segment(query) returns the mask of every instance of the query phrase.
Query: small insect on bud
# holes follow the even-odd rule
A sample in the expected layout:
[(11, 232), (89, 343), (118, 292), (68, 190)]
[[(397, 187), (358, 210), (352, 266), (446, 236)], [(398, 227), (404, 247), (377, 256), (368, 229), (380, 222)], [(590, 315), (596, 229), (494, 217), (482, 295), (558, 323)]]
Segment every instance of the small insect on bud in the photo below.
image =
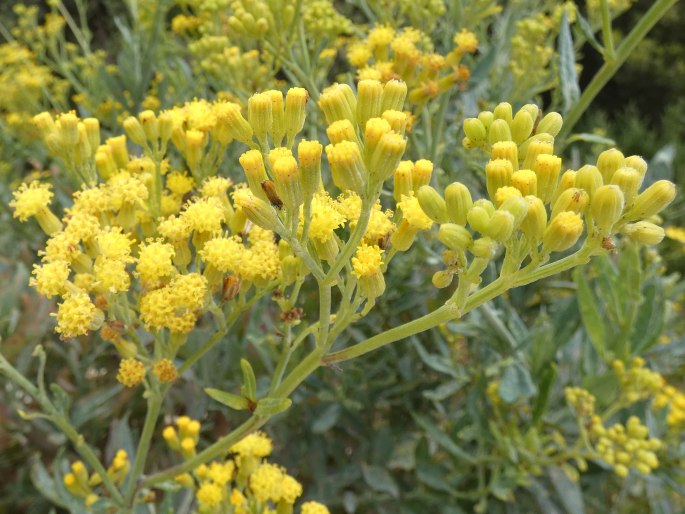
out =
[(453, 250), (463, 251), (469, 248), (473, 242), (473, 238), (469, 230), (462, 226), (452, 223), (445, 223), (440, 226), (438, 234), (438, 238), (444, 245)]
[(567, 211), (560, 213), (551, 219), (550, 223), (545, 231), (543, 238), (543, 252), (547, 253), (564, 251), (573, 246), (578, 240), (583, 230), (583, 221), (578, 213)]
[(446, 187), (445, 192), (445, 197), (447, 212), (450, 221), (459, 225), (465, 226), (467, 221), (467, 215), (473, 204), (472, 196), (468, 188), (463, 184), (459, 182), (455, 182)]
[(604, 151), (598, 156), (597, 167), (602, 175), (603, 183), (607, 184), (611, 183), (614, 172), (625, 165), (625, 157), (620, 151), (614, 148)]
[(559, 113), (555, 112), (551, 112), (546, 114), (538, 124), (536, 130), (539, 133), (545, 133), (549, 134), (553, 136), (557, 136), (561, 129), (563, 125), (563, 118)]
[(624, 216), (629, 221), (647, 218), (659, 213), (669, 205), (674, 199), (676, 195), (676, 188), (675, 184), (667, 180), (659, 180), (640, 193), (632, 206)]
[(625, 203), (623, 192), (617, 185), (605, 185), (597, 188), (592, 198), (590, 205), (590, 210), (594, 222), (601, 234), (606, 235), (610, 234), (612, 228), (622, 215)]
[(495, 159), (488, 162), (485, 167), (487, 192), (491, 199), (494, 199), (497, 190), (503, 187), (512, 185), (511, 184), (513, 169), (511, 162), (505, 159)]
[(268, 179), (262, 181), (260, 185), (271, 205), (280, 210), (283, 206), (283, 202), (278, 195), (274, 182)]
[(661, 242), (665, 236), (665, 232), (663, 228), (653, 223), (645, 221), (639, 221), (639, 222), (628, 224), (622, 229), (622, 232), (629, 236), (633, 240), (646, 245), (655, 245)]
[(435, 189), (428, 185), (423, 185), (418, 189), (417, 197), (421, 208), (427, 216), (435, 222), (440, 224), (447, 223), (448, 219), (446, 205), (445, 201)]

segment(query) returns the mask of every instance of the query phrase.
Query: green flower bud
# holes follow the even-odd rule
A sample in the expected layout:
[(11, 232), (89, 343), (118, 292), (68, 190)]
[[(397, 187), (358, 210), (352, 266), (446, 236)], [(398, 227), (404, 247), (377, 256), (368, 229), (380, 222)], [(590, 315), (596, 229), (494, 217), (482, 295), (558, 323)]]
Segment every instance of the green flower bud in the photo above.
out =
[(550, 112), (544, 116), (538, 125), (536, 131), (539, 133), (547, 133), (553, 136), (557, 136), (561, 129), (563, 124), (563, 118), (559, 113), (555, 112)]
[(423, 185), (418, 189), (417, 197), (421, 208), (427, 216), (437, 223), (441, 224), (447, 222), (448, 220), (446, 205), (445, 201), (435, 189), (428, 185)]
[(623, 227), (622, 232), (629, 236), (633, 240), (646, 245), (654, 245), (660, 243), (666, 234), (663, 228), (653, 223), (645, 221), (640, 221), (635, 223), (629, 224)]
[(324, 89), (319, 98), (318, 104), (324, 114), (327, 124), (331, 124), (336, 121), (343, 119), (347, 119), (354, 123), (356, 120), (356, 99), (350, 87), (346, 84), (336, 84)]
[(485, 259), (489, 260), (493, 258), (497, 250), (498, 246), (496, 242), (491, 239), (487, 237), (483, 237), (474, 241), (469, 251), (476, 257)]
[(286, 95), (285, 102), (284, 124), (285, 126), (287, 139), (290, 146), (294, 140), (295, 136), (301, 131), (304, 125), (306, 114), (306, 106), (308, 95), (307, 91), (303, 88), (295, 87), (288, 90)]
[(514, 117), (511, 125), (512, 139), (517, 145), (522, 143), (529, 138), (534, 126), (534, 120), (527, 111), (519, 110)]
[(504, 210), (497, 210), (490, 219), (485, 234), (486, 235), (495, 241), (502, 243), (506, 241), (511, 237), (514, 230), (514, 224), (515, 220), (513, 215), (509, 212)]
[(462, 251), (467, 249), (471, 246), (473, 239), (470, 231), (463, 226), (451, 223), (445, 223), (440, 226), (438, 234), (438, 238), (444, 245), (453, 250)]
[(283, 226), (274, 208), (267, 202), (253, 195), (248, 194), (240, 205), (243, 211), (250, 221), (262, 228), (268, 230), (275, 232), (282, 233)]
[(452, 222), (463, 226), (467, 223), (467, 214), (473, 205), (473, 201), (469, 190), (463, 183), (455, 182), (445, 188), (445, 198), (448, 216)]
[(331, 144), (336, 144), (345, 141), (350, 141), (360, 143), (355, 128), (350, 120), (345, 119), (334, 122), (327, 127), (326, 132), (329, 140)]
[(357, 121), (361, 127), (365, 127), (367, 121), (372, 118), (378, 118), (381, 114), (382, 100), (384, 89), (380, 81), (376, 80), (360, 80), (357, 86), (357, 103), (356, 108)]
[(533, 170), (537, 177), (537, 195), (545, 204), (550, 202), (556, 189), (562, 162), (560, 158), (554, 155), (546, 154), (540, 154), (537, 157), (533, 166)]
[(406, 146), (406, 139), (400, 135), (392, 132), (388, 132), (382, 136), (370, 160), (368, 171), (371, 177), (378, 182), (383, 182), (387, 179), (392, 176), (404, 153)]
[[(85, 118), (83, 122), (90, 148), (94, 152), (100, 145), (101, 140), (100, 135), (100, 124), (98, 119), (94, 118)], [(140, 115), (142, 124), (143, 122), (143, 127), (149, 139), (156, 140), (156, 136), (151, 138), (148, 132), (148, 128), (142, 118), (143, 115), (152, 111), (145, 111)], [(156, 118), (155, 120), (155, 126), (156, 124)]]
[(382, 113), (382, 118), (388, 122), (392, 130), (397, 133), (403, 135), (405, 134), (406, 129), (408, 121), (408, 117), (407, 114), (401, 111), (391, 110), (387, 110)]
[(414, 192), (418, 192), (421, 187), (430, 183), (433, 170), (433, 164), (430, 160), (422, 159), (417, 161), (416, 162), (412, 170), (412, 188)]
[(543, 236), (543, 252), (547, 253), (564, 251), (573, 246), (578, 240), (583, 231), (583, 221), (578, 213), (566, 211), (558, 214), (552, 218)]
[(646, 174), (648, 166), (647, 162), (641, 157), (636, 155), (634, 155), (625, 158), (624, 166), (635, 169), (643, 178)]
[(520, 110), (528, 113), (533, 121), (535, 122), (540, 114), (540, 112), (539, 107), (535, 104), (527, 104), (522, 107), (521, 108)]
[(638, 195), (633, 205), (628, 211), (625, 216), (626, 220), (630, 221), (638, 219), (644, 219), (659, 213), (669, 205), (674, 199), (676, 195), (676, 187), (674, 183), (666, 180), (659, 180)]
[[(545, 133), (537, 133), (522, 143), (519, 147), (519, 159), (525, 161), (527, 155), (528, 149), (533, 142), (540, 143), (547, 143), (553, 147), (545, 151), (539, 151), (533, 155), (537, 156), (542, 153), (547, 154), (553, 154), (554, 137), (549, 134)], [(535, 163), (535, 158), (532, 158), (530, 162)], [(530, 169), (530, 166), (527, 167)]]
[(512, 141), (503, 141), (493, 144), (491, 150), (491, 160), (502, 159), (508, 160), (512, 165), (513, 172), (519, 170), (518, 148), (517, 144)]
[(262, 183), (268, 179), (262, 155), (260, 151), (256, 150), (249, 150), (240, 156), (239, 161), (245, 173), (251, 193), (261, 199), (267, 199), (262, 189)]
[(381, 113), (390, 110), (399, 111), (403, 111), (404, 104), (407, 94), (407, 86), (405, 82), (398, 80), (390, 80), (384, 85), (381, 103)]
[(342, 190), (351, 190), (361, 195), (365, 193), (366, 176), (367, 174), (359, 148), (356, 143), (349, 141), (343, 141), (334, 145), (328, 145), (326, 148), (326, 154), (330, 165), (332, 178), (336, 186)]
[(300, 183), (297, 163), (294, 157), (290, 156), (279, 157), (274, 163), (273, 168), (276, 190), (288, 210), (293, 213), (299, 213), (299, 207), (304, 200)]
[(473, 230), (485, 235), (490, 224), (491, 214), (483, 207), (474, 205), (468, 212), (467, 216), (467, 220), (470, 226)]
[(414, 166), (411, 161), (401, 161), (396, 168), (394, 175), (394, 180), (393, 197), (396, 202), (400, 202), (402, 198), (402, 195), (409, 196), (413, 190), (412, 185), (412, 171)]
[(553, 196), (551, 201), (551, 205), (553, 205), (562, 193), (567, 190), (571, 188), (575, 187), (575, 183), (576, 171), (572, 170), (567, 170), (561, 177), (560, 181), (556, 188)]
[(448, 287), (452, 283), (454, 274), (452, 272), (445, 270), (439, 270), (433, 274), (432, 279), (432, 283), (436, 288), (440, 289)]
[(300, 179), (304, 196), (308, 198), (312, 197), (321, 187), (321, 157), (323, 149), (322, 145), (317, 141), (313, 141), (301, 140), (298, 146), (298, 157), (300, 165)]
[(502, 187), (511, 185), (511, 181), (513, 172), (513, 168), (510, 161), (503, 159), (496, 159), (488, 162), (485, 167), (487, 192), (490, 198), (494, 199), (496, 191)]
[(554, 204), (551, 215), (551, 219), (553, 219), (559, 214), (566, 211), (583, 214), (589, 203), (589, 196), (587, 192), (578, 188), (571, 188), (560, 194), (560, 195)]
[(637, 196), (639, 188), (642, 182), (642, 178), (637, 170), (625, 166), (616, 170), (611, 179), (611, 183), (619, 186), (623, 192), (626, 204), (628, 206), (632, 205)]
[(464, 131), (467, 137), (471, 140), (478, 144), (485, 142), (487, 134), (486, 128), (481, 121), (477, 118), (466, 118), (464, 121)]
[(511, 141), (511, 132), (510, 128), (508, 124), (505, 120), (499, 119), (495, 119), (492, 123), (489, 129), (488, 136), (488, 141), (491, 146), (498, 142), (503, 141)]
[(597, 163), (597, 167), (602, 175), (604, 184), (609, 184), (615, 171), (625, 165), (625, 157), (620, 151), (614, 148), (604, 151), (598, 156)]
[(284, 138), (286, 133), (284, 105), (284, 99), (281, 91), (273, 90), (265, 91), (271, 101), (272, 123), (270, 129), (270, 135), (275, 147), (280, 147)]
[(535, 139), (529, 143), (526, 149), (525, 156), (523, 160), (523, 169), (532, 169), (538, 156), (543, 154), (552, 155), (554, 150), (553, 143), (539, 139)]
[(491, 125), (494, 120), (494, 116), (492, 112), (488, 111), (482, 111), (478, 114), (478, 118), (485, 127), (487, 129), (489, 129)]
[(271, 97), (265, 93), (258, 93), (251, 96), (248, 100), (248, 120), (253, 129), (255, 135), (260, 142), (265, 142), (267, 133), (271, 130), (273, 121)]
[(625, 202), (623, 193), (619, 187), (615, 185), (607, 185), (598, 187), (595, 191), (590, 204), (590, 211), (593, 217), (593, 221), (603, 235), (607, 235), (611, 233), (611, 229), (620, 218), (623, 212)]
[(518, 229), (527, 214), (528, 208), (528, 202), (522, 197), (509, 197), (503, 202), (499, 208), (499, 210), (506, 211), (512, 214), (514, 218), (514, 229)]
[(585, 190), (588, 194), (591, 201), (594, 194), (597, 189), (603, 185), (603, 178), (598, 168), (591, 165), (585, 165), (576, 172), (575, 181), (575, 187)]
[(512, 106), (507, 102), (502, 102), (496, 106), (493, 112), (494, 118), (503, 120), (509, 125), (511, 125), (513, 116), (512, 111)]
[(476, 206), (481, 207), (485, 209), (489, 216), (493, 215), (496, 209), (494, 204), (490, 200), (484, 199), (479, 199), (474, 202), (474, 206)]
[(124, 120), (122, 124), (124, 129), (130, 140), (137, 144), (144, 147), (147, 143), (147, 137), (143, 128), (143, 127), (138, 119), (132, 116), (130, 116)]
[(526, 196), (524, 199), (528, 206), (526, 215), (521, 224), (521, 230), (524, 234), (529, 242), (536, 247), (542, 239), (547, 225), (547, 212), (544, 204), (542, 200), (536, 196)]

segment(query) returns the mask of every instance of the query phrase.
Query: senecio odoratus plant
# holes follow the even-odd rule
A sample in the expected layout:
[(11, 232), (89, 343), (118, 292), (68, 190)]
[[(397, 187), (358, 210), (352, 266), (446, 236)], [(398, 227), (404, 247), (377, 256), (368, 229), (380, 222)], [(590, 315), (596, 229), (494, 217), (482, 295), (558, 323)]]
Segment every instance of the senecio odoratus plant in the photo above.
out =
[[(553, 112), (542, 116), (537, 106), (528, 104), (515, 113), (507, 102), (464, 121), (464, 147), (483, 150), (490, 158), (484, 169), (488, 197), (478, 198), (462, 182), (451, 183), (441, 192), (430, 186), (433, 162), (404, 160), (408, 114), (403, 110), (408, 91), (405, 82), (364, 79), (354, 88), (338, 83), (323, 90), (317, 102), (325, 120), (328, 143), (303, 138), (308, 94), (303, 88), (257, 93), (248, 99), (246, 113), (234, 102), (197, 100), (163, 112), (144, 111), (123, 121), (124, 134), (101, 141), (98, 119), (41, 113), (34, 120), (49, 151), (82, 183), (61, 218), (50, 209), (53, 193), (49, 183), (21, 184), (10, 205), (21, 222), (34, 218), (49, 237), (30, 281), (41, 295), (58, 298), (55, 330), (64, 341), (96, 332), (121, 355), (117, 379), (128, 388), (140, 387), (147, 401), (147, 413), (134, 460), (120, 451), (107, 470), (46, 391), (41, 374), (35, 386), (2, 359), (2, 371), (38, 400), (43, 415), (65, 432), (83, 458), (64, 479), (67, 489), (90, 505), (128, 513), (160, 486), (194, 489), (199, 512), (291, 512), (302, 487), (281, 468), (265, 462), (272, 444), (256, 430), (275, 414), (289, 408), (291, 392), (319, 367), (344, 361), (453, 320), (513, 288), (563, 272), (618, 248), (617, 236), (655, 245), (665, 236), (654, 217), (675, 198), (675, 184), (661, 179), (641, 191), (648, 163), (612, 148), (578, 170), (563, 170), (562, 159), (554, 154), (554, 140), (562, 126), (562, 116)], [(158, 421), (164, 396), (192, 365), (222, 340), (240, 315), (269, 294), (280, 310), (281, 354), (268, 387), (257, 390), (255, 372), (246, 358), (241, 361), (243, 387), (238, 391), (206, 390), (212, 398), (234, 409), (246, 411), (241, 424), (206, 448), (196, 448), (201, 424), (184, 416), (161, 432)], [(438, 244), (444, 245), (444, 267), (432, 277), (436, 288), (451, 288), (444, 304), (428, 314), (354, 344), (341, 335), (353, 323), (368, 314), (385, 290), (385, 275), (392, 272), (392, 261), (416, 245)], [(619, 450), (621, 430), (641, 440), (639, 470), (650, 471), (656, 464), (657, 443), (650, 443), (640, 421), (629, 421), (625, 428), (604, 429), (589, 407), (580, 410), (590, 421), (585, 435), (595, 441), (595, 457), (615, 464), (619, 476), (628, 470)], [(178, 464), (163, 470), (150, 469), (146, 462), (151, 439), (161, 434), (178, 457)], [(189, 335), (199, 325), (214, 327), (214, 335), (191, 354), (182, 351)], [(305, 286), (319, 299), (318, 313), (304, 312), (299, 305)], [(233, 162), (224, 162), (228, 146), (239, 149), (240, 178)], [(582, 392), (569, 391), (570, 404), (592, 403)], [(322, 504), (304, 503), (303, 514), (328, 512)], [(485, 281), (487, 267), (497, 270), (495, 279)]]

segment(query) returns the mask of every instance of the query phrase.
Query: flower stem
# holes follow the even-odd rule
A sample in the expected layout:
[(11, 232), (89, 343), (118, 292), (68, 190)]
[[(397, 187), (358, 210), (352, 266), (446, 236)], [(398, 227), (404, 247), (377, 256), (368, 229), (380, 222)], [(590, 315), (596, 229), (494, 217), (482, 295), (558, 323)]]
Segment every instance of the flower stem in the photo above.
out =
[(583, 92), (579, 100), (564, 116), (564, 125), (558, 137), (560, 139), (566, 139), (583, 114), (588, 108), (597, 95), (620, 68), (636, 47), (653, 27), (679, 0), (657, 0), (618, 47), (615, 54), (615, 58), (606, 61)]

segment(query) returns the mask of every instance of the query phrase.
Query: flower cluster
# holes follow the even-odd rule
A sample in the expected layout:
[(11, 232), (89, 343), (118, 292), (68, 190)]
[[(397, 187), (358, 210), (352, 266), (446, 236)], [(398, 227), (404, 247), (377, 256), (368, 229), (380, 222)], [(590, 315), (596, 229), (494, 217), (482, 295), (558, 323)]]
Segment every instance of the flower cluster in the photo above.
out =
[(645, 361), (640, 357), (633, 358), (628, 367), (621, 361), (615, 360), (612, 364), (613, 370), (619, 381), (621, 396), (623, 401), (627, 404), (631, 404), (648, 398), (661, 391), (664, 386), (664, 380), (660, 373), (652, 371), (645, 367)]
[(472, 32), (465, 30), (458, 32), (454, 37), (454, 49), (446, 55), (436, 53), (428, 36), (411, 26), (398, 31), (388, 25), (376, 25), (368, 34), (365, 39), (351, 42), (347, 48), (347, 58), (351, 65), (358, 69), (357, 74), (360, 80), (369, 79), (379, 80), (383, 82), (399, 79), (405, 81), (409, 88), (408, 101), (415, 106), (422, 106), (454, 86), (465, 83), (469, 76), (468, 68), (460, 64), (462, 56), (476, 52), (478, 45), (478, 40)]
[[(99, 491), (101, 489), (102, 477), (96, 472), (88, 473), (87, 469), (83, 462), (76, 461), (71, 464), (71, 471), (64, 476), (63, 483), (69, 493), (79, 498), (82, 498), (86, 507), (89, 507), (96, 503), (101, 497)], [(106, 471), (109, 479), (116, 485), (121, 486), (124, 482), (130, 470), (131, 465), (126, 451), (120, 449), (114, 457), (111, 464)]]
[[(176, 483), (194, 492), (200, 514), (223, 514), (292, 513), (294, 504), (302, 494), (302, 485), (281, 467), (266, 460), (272, 452), (273, 444), (265, 434), (258, 432), (247, 436), (231, 447), (227, 458), (198, 466), (193, 471), (176, 476)], [(186, 460), (193, 456), (201, 427), (199, 422), (186, 417), (179, 417), (176, 422), (176, 427), (170, 426), (166, 427), (163, 435), (172, 450), (180, 452)], [(328, 509), (320, 503), (311, 501), (301, 504), (301, 514), (328, 514)]]

